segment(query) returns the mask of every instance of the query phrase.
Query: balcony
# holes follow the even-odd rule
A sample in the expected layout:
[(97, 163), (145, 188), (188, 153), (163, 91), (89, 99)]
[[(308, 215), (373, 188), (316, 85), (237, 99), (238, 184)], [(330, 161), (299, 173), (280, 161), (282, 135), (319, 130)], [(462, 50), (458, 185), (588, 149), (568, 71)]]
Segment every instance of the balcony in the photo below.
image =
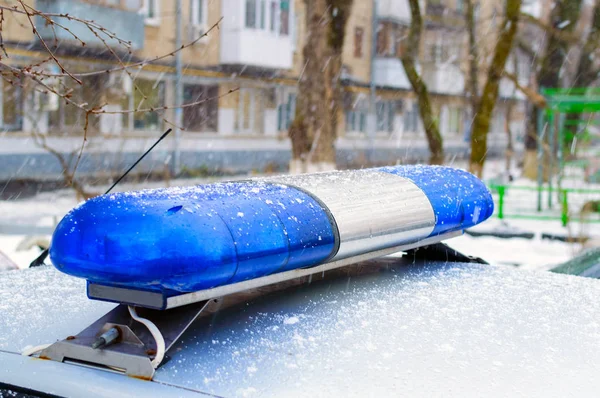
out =
[(437, 25), (459, 27), (464, 25), (464, 16), (461, 10), (449, 7), (439, 2), (428, 2), (425, 8), (425, 19), (426, 23)]
[(376, 57), (374, 61), (374, 81), (377, 86), (394, 88), (399, 89), (410, 89), (411, 87), (410, 83), (407, 77), (401, 61), (396, 57)]
[[(220, 29), (220, 63), (226, 65), (236, 65), (270, 69), (290, 69), (293, 64), (294, 43), (291, 24), (294, 20), (292, 6), (294, 1), (282, 0), (268, 2), (269, 7), (263, 7), (264, 2), (254, 0), (222, 0), (222, 13), (224, 17)], [(247, 12), (246, 8), (256, 6), (255, 12)]]
[(408, 24), (411, 20), (411, 13), (409, 5), (407, 0), (379, 0), (377, 3), (377, 18), (389, 20), (399, 23), (403, 23)]
[(432, 64), (424, 65), (422, 73), (422, 77), (426, 84), (430, 92), (439, 94), (454, 95), (460, 95), (464, 93), (465, 85), (465, 79), (463, 74), (459, 67), (450, 63), (443, 64)]
[[(143, 49), (144, 41), (144, 16), (136, 11), (94, 4), (81, 0), (36, 0), (36, 8), (42, 12), (75, 15), (93, 21), (99, 25), (116, 34), (118, 38), (127, 41), (131, 41), (131, 50)], [(38, 16), (36, 20), (37, 28), (41, 37), (50, 43), (54, 41), (55, 36), (62, 43), (69, 43), (80, 46), (80, 42), (74, 38), (72, 34), (60, 28), (47, 25), (42, 17)], [(99, 47), (105, 45), (85, 24), (60, 17), (60, 23), (70, 30), (73, 34), (86, 43), (86, 47)], [(122, 48), (118, 41), (107, 37), (101, 33), (99, 34), (109, 46), (116, 48)]]

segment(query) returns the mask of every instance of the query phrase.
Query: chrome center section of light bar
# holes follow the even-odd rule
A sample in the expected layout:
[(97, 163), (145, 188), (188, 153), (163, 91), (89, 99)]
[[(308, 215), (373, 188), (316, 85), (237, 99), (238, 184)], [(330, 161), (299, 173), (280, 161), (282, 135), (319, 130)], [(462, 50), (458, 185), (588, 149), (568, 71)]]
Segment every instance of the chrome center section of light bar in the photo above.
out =
[(435, 225), (435, 217), (433, 209), (425, 193), (411, 181), (405, 178), (390, 174), (373, 170), (358, 170), (353, 172), (330, 172), (307, 175), (286, 176), (267, 178), (266, 181), (297, 187), (311, 194), (325, 205), (331, 213), (338, 227), (340, 238), (340, 248), (334, 259), (341, 259), (367, 252), (391, 247), (425, 238), (431, 234)]

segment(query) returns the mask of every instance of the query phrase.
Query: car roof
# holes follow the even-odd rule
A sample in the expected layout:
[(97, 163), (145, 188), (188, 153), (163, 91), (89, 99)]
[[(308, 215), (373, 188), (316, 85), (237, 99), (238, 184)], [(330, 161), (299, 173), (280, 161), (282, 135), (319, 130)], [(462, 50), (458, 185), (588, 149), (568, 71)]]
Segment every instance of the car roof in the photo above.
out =
[[(388, 396), (400, 393), (410, 395), (482, 395), (486, 393), (559, 396), (595, 394), (600, 363), (599, 285), (597, 280), (543, 272), (530, 272), (481, 264), (421, 261), (404, 258), (375, 260), (375, 268), (365, 265), (352, 267), (333, 278), (292, 287), (246, 301), (198, 320), (168, 353), (169, 360), (158, 369), (151, 383), (134, 379), (100, 370), (88, 369), (84, 385), (98, 396), (107, 396), (125, 388), (131, 393), (168, 395), (144, 387), (150, 385), (171, 388), (172, 394), (197, 392), (223, 396)], [(115, 305), (87, 300), (83, 282), (49, 268), (4, 272), (0, 281), (0, 351), (13, 356), (26, 346), (52, 342), (78, 332)], [(71, 370), (77, 366), (25, 358), (36, 365), (36, 375), (51, 366), (53, 377), (46, 380), (48, 390), (63, 384), (58, 380), (82, 380)], [(10, 383), (19, 377), (14, 374), (0, 372), (0, 382)]]

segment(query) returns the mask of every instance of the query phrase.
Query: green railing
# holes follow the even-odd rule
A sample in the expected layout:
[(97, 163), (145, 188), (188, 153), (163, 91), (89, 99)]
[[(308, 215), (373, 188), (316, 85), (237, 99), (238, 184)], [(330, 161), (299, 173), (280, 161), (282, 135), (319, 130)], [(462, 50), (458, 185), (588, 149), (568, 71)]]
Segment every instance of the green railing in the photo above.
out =
[[(552, 189), (551, 187), (539, 187), (519, 186), (499, 184), (492, 183), (488, 185), (491, 191), (498, 194), (498, 205), (496, 210), (496, 214), (499, 219), (511, 218), (516, 219), (542, 220), (551, 221), (561, 220), (563, 226), (567, 226), (569, 221), (569, 204), (568, 199), (570, 193), (581, 194), (590, 194), (597, 195), (600, 199), (600, 190), (589, 189), (567, 188)], [(558, 192), (561, 199), (561, 212), (560, 216), (523, 214), (505, 214), (505, 195), (508, 190), (514, 190), (531, 191), (540, 194), (545, 190), (550, 196), (554, 192)], [(600, 222), (600, 219), (588, 219), (584, 222)]]

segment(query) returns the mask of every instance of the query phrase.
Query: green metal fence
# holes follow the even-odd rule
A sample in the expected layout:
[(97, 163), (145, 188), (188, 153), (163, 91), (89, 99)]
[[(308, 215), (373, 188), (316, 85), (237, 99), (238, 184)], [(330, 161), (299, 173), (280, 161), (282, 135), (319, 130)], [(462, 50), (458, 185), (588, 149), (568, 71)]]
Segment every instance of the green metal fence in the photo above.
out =
[[(496, 214), (497, 218), (502, 219), (508, 218), (519, 219), (540, 220), (553, 221), (560, 220), (563, 226), (567, 226), (570, 220), (569, 205), (569, 194), (590, 194), (600, 198), (600, 190), (594, 189), (564, 188), (558, 188), (553, 190), (552, 187), (541, 187), (519, 186), (493, 183), (495, 184), (488, 184), (490, 190), (498, 195)], [(543, 192), (547, 192), (549, 196), (557, 192), (561, 200), (560, 216), (555, 216), (547, 214), (507, 214), (505, 210), (505, 198), (508, 190), (518, 190), (535, 192), (539, 195)], [(583, 222), (600, 223), (600, 219), (587, 219)]]

